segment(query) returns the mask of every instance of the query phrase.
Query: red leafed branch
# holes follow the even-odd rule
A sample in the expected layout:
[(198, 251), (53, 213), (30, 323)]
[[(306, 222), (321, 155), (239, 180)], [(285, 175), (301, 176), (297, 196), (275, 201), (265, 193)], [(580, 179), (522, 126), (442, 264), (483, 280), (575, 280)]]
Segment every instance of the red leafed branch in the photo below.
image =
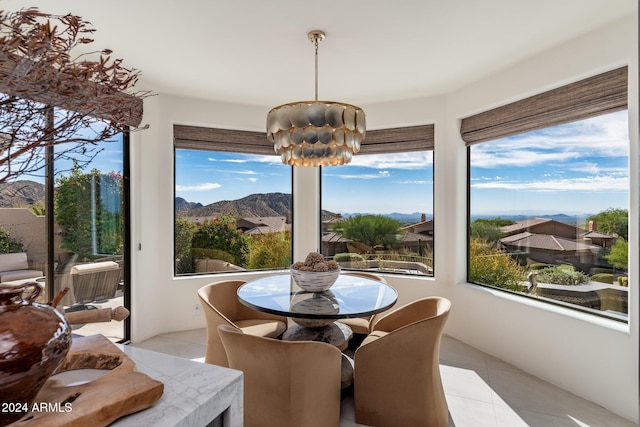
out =
[(125, 68), (122, 59), (112, 59), (112, 52), (107, 49), (89, 52), (86, 46), (93, 42), (92, 35), (96, 30), (80, 17), (70, 14), (62, 16), (43, 13), (34, 7), (16, 12), (0, 12), (0, 182), (39, 170), (44, 164), (44, 146), (56, 145), (56, 157), (75, 158), (79, 163), (88, 162), (97, 154), (95, 144), (109, 139), (126, 129), (140, 129), (143, 99), (152, 93), (145, 91), (132, 91), (141, 73), (137, 70)]

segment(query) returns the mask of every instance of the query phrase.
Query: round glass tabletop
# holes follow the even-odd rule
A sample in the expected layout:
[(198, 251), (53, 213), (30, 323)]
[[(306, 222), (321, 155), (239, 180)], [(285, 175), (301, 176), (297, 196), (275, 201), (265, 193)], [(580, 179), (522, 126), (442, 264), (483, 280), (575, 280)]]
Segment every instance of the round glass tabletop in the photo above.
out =
[(240, 287), (237, 292), (239, 300), (245, 305), (256, 310), (294, 318), (325, 319), (337, 319), (361, 317), (372, 315), (383, 311), (393, 306), (397, 299), (397, 293), (395, 289), (387, 284), (379, 281), (353, 275), (340, 275), (333, 286), (327, 291), (315, 293), (304, 291), (293, 282), (289, 273), (264, 277), (253, 281), (248, 282)]

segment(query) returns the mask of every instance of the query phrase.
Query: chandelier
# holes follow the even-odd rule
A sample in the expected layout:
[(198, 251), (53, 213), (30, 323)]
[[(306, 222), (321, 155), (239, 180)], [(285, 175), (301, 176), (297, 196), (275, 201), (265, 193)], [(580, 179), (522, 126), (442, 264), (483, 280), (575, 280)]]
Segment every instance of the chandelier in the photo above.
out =
[(365, 114), (361, 108), (350, 104), (330, 101), (318, 101), (318, 45), (325, 37), (324, 32), (315, 30), (308, 33), (308, 37), (315, 47), (315, 100), (294, 102), (281, 105), (270, 110), (267, 116), (267, 136), (269, 141), (273, 143), (275, 152), (281, 155), (283, 163), (295, 166), (322, 166), (347, 164), (351, 161), (352, 155), (358, 152), (366, 133)]

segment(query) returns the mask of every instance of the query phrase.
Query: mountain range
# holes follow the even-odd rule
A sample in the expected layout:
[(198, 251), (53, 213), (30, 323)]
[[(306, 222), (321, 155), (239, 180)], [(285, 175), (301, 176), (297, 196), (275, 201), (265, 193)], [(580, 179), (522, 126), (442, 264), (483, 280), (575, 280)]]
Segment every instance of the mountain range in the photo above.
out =
[(19, 207), (26, 207), (40, 203), (44, 206), (45, 194), (45, 186), (40, 183), (28, 180), (22, 180), (16, 181), (0, 183), (0, 207), (6, 208)]
[[(175, 198), (176, 216), (181, 217), (206, 217), (229, 213), (240, 217), (273, 216), (279, 216), (290, 217), (292, 208), (292, 194), (280, 193), (267, 193), (265, 194), (252, 194), (240, 199), (220, 201), (204, 206), (200, 203), (188, 201), (180, 197)], [(39, 203), (44, 204), (45, 194), (45, 185), (29, 180), (11, 181), (0, 184), (0, 208), (21, 207), (27, 207)], [(480, 218), (489, 219), (499, 217), (512, 220), (516, 222), (532, 217), (549, 218), (561, 222), (574, 225), (590, 215), (567, 215), (563, 213), (551, 214), (537, 214), (523, 212), (509, 215), (472, 215), (471, 221)], [(386, 215), (406, 224), (420, 222), (422, 213), (416, 212), (407, 214), (394, 212)], [(321, 215), (323, 222), (335, 218), (337, 214), (323, 209)], [(342, 213), (343, 218), (366, 213)], [(432, 219), (432, 214), (426, 214), (427, 219)]]

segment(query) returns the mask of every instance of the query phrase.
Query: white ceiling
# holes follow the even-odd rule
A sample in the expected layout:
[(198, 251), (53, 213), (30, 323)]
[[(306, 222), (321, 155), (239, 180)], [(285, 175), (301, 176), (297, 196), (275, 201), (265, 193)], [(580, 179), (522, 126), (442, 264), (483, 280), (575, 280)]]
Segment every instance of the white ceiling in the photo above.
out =
[(143, 71), (139, 89), (148, 89), (161, 94), (172, 94), (266, 106), (314, 98), (314, 48), (307, 38), (309, 30), (320, 29), (328, 36), (319, 48), (319, 98), (357, 104), (442, 94), (479, 79), (547, 48), (637, 11), (637, 0), (329, 0), (322, 1), (294, 0), (44, 0), (37, 1), (0, 0), (0, 9), (12, 11), (29, 6), (38, 6), (42, 12), (57, 14), (71, 13), (81, 16), (96, 28), (94, 50), (109, 48), (129, 67)]

